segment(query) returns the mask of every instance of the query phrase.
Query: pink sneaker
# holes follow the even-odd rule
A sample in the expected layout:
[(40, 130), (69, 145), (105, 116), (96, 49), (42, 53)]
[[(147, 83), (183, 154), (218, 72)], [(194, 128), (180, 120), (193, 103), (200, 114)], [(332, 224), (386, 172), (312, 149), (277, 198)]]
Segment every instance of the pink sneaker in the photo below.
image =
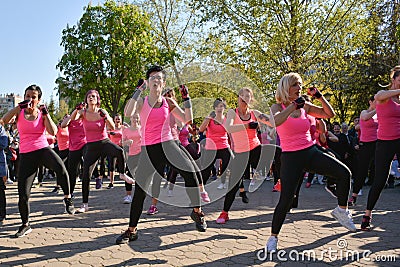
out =
[(153, 215), (159, 212), (158, 211), (158, 210), (156, 206), (155, 205), (151, 205), (148, 211), (147, 212), (148, 215)]
[(204, 202), (209, 203), (210, 201), (210, 199), (207, 192), (206, 191), (202, 191), (204, 192), (201, 192), (201, 197)]
[(306, 188), (310, 188), (311, 187), (311, 183), (309, 182), (307, 182), (305, 186)]
[(217, 224), (225, 224), (229, 219), (228, 213), (224, 211), (222, 211), (220, 215), (216, 221)]

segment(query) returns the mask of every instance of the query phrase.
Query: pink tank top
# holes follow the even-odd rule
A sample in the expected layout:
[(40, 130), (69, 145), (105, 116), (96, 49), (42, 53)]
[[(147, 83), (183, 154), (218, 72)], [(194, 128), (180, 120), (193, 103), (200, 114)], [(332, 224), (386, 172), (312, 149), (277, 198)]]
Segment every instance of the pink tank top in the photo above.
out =
[(149, 105), (148, 100), (148, 96), (146, 96), (144, 100), (142, 108), (140, 112), (140, 116), (142, 125), (141, 130), (142, 142), (142, 146), (146, 146), (168, 141), (173, 140), (170, 124), (170, 117), (169, 106), (165, 98), (162, 96), (162, 103), (161, 107), (157, 108), (153, 108)]
[(129, 146), (129, 150), (128, 154), (129, 156), (133, 156), (139, 154), (141, 151), (141, 139), (140, 128), (134, 130), (130, 128), (124, 128), (122, 132), (125, 140), (131, 140), (133, 141), (131, 145)]
[(68, 128), (64, 128), (58, 127), (57, 136), (56, 134), (58, 146), (60, 151), (64, 150), (69, 149), (69, 135)]
[(19, 132), (20, 140), (20, 153), (27, 153), (41, 149), (49, 146), (45, 133), (45, 129), (43, 117), (40, 111), (36, 120), (32, 121), (26, 120), (24, 116), (24, 110), (21, 110), (18, 117), (17, 124), (17, 128)]
[(360, 141), (363, 142), (371, 142), (376, 141), (378, 137), (377, 136), (378, 125), (377, 116), (373, 116), (373, 117), (367, 120), (364, 120), (360, 119), (360, 130), (361, 132), (360, 137)]
[(115, 145), (121, 146), (122, 142), (121, 144), (122, 138), (122, 132), (123, 132), (122, 128), (120, 129), (116, 129), (109, 132), (112, 132), (116, 134), (112, 135), (110, 133), (109, 137), (112, 143), (117, 144)]
[[(312, 146), (314, 143), (311, 136), (310, 130), (311, 124), (309, 119), (304, 109), (300, 108), (301, 114), (299, 118), (294, 118), (289, 116), (286, 121), (277, 127), (277, 131), (279, 135), (280, 139), (280, 145), (283, 152), (298, 151)], [(285, 107), (282, 105), (283, 109)]]
[(72, 151), (76, 151), (81, 149), (87, 142), (85, 132), (83, 125), (83, 120), (79, 119), (80, 120), (71, 120), (68, 126), (69, 136), (69, 150)]
[(216, 124), (214, 120), (210, 121), (207, 127), (206, 142), (205, 149), (210, 150), (215, 150), (224, 149), (229, 147), (228, 138), (227, 132), (224, 126), (225, 122), (226, 122), (226, 118), (224, 118), (223, 124)]
[[(242, 131), (231, 133), (232, 141), (232, 147), (234, 152), (237, 153), (241, 153), (250, 151), (256, 147), (261, 144), (259, 138), (257, 137), (257, 133), (256, 129), (247, 129)], [(242, 121), (238, 113), (238, 111), (236, 108), (235, 113), (236, 111), (236, 116), (234, 120), (234, 125), (241, 124), (247, 124), (253, 121), (257, 121), (253, 112), (254, 111), (251, 111), (251, 115), (249, 120), (247, 121)]]
[(187, 147), (185, 146), (189, 145), (189, 139), (188, 141), (189, 135), (189, 131), (187, 125), (186, 125), (180, 130), (179, 135), (179, 141), (181, 142), (182, 146)]
[(83, 124), (86, 136), (87, 141), (88, 143), (100, 141), (108, 138), (107, 130), (106, 129), (105, 125), (105, 121), (106, 120), (102, 119), (95, 121), (88, 121), (84, 115), (83, 122)]
[(380, 104), (376, 103), (376, 111), (378, 122), (378, 131), (377, 135), (379, 140), (394, 140), (400, 138), (400, 104), (395, 103), (391, 98), (386, 103)]

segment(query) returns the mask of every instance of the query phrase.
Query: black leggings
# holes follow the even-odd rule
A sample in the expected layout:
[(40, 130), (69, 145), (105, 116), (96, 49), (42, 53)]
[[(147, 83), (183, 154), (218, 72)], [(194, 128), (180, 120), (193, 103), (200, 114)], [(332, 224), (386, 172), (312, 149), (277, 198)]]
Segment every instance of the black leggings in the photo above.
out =
[(64, 163), (54, 150), (49, 147), (26, 153), (20, 153), (20, 162), (18, 186), (19, 199), (18, 206), (23, 225), (29, 223), (29, 212), (30, 214), (29, 200), (31, 189), (38, 167), (42, 165), (47, 168), (55, 171), (57, 179), (57, 184), (60, 185), (63, 191), (64, 195), (69, 195), (70, 193), (69, 177)]
[[(372, 141), (374, 142), (360, 142), (360, 145), (359, 143), (360, 148), (358, 152), (358, 163), (357, 172), (354, 178), (353, 193), (358, 194), (364, 184), (365, 180), (368, 175), (368, 171), (370, 168), (370, 164), (374, 164), (374, 160), (376, 145), (376, 141)], [(374, 174), (370, 173), (372, 174), (368, 177), (374, 176)]]
[(83, 162), (83, 157), (85, 153), (86, 149), (86, 145), (84, 145), (81, 149), (72, 151), (69, 151), (68, 162), (68, 172), (70, 181), (71, 193), (73, 193), (76, 185), (76, 180), (79, 173), (80, 167)]
[(86, 144), (87, 148), (84, 158), (83, 176), (82, 183), (82, 195), (83, 203), (88, 203), (89, 193), (90, 178), (97, 163), (97, 160), (102, 156), (108, 156), (117, 158), (118, 163), (117, 168), (119, 173), (124, 173), (125, 168), (125, 164), (124, 153), (122, 148), (113, 143), (112, 143), (108, 138), (100, 141), (92, 142)]
[(208, 150), (204, 149), (200, 158), (201, 159), (202, 171), (201, 170), (202, 178), (205, 185), (210, 177), (210, 175), (213, 167), (217, 158), (222, 160), (221, 174), (222, 173), (221, 181), (225, 181), (226, 179), (226, 174), (225, 170), (226, 170), (230, 161), (231, 157), (233, 157), (232, 151), (228, 148), (223, 148), (225, 149), (212, 150)]
[(279, 234), (287, 213), (291, 205), (300, 179), (302, 179), (302, 173), (305, 171), (317, 173), (335, 178), (337, 187), (338, 206), (347, 206), (347, 199), (350, 187), (350, 181), (351, 173), (347, 166), (328, 154), (325, 153), (320, 150), (314, 145), (309, 148), (292, 152), (282, 152), (281, 159), (281, 189), (280, 198), (274, 212), (272, 224), (272, 234)]
[[(140, 153), (136, 155), (128, 155), (127, 160), (127, 164), (126, 168), (128, 176), (132, 177), (133, 179), (136, 175), (136, 171), (137, 169), (140, 156)], [(133, 185), (126, 182), (125, 183), (125, 190), (129, 192), (132, 191)]]
[(196, 170), (192, 162), (187, 153), (182, 150), (175, 141), (167, 141), (165, 142), (147, 146), (143, 146), (136, 173), (136, 181), (135, 190), (132, 203), (131, 205), (129, 227), (136, 227), (143, 209), (143, 204), (151, 181), (153, 180), (153, 185), (157, 180), (160, 185), (163, 174), (165, 165), (168, 164), (178, 169), (185, 182), (185, 188), (191, 202), (189, 206), (196, 207), (200, 207), (200, 195), (198, 187), (198, 182), (196, 176)]
[(375, 157), (375, 177), (373, 183), (371, 187), (368, 195), (367, 210), (373, 210), (380, 195), (385, 185), (389, 175), (390, 171), (391, 163), (396, 153), (399, 154), (400, 152), (400, 138), (395, 140), (378, 140), (376, 144)]

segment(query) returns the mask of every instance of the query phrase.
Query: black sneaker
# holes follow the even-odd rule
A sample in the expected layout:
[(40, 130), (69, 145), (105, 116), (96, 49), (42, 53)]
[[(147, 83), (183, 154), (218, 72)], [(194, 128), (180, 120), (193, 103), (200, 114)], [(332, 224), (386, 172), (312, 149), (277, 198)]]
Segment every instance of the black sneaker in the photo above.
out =
[(110, 183), (107, 187), (107, 189), (111, 189), (115, 187), (114, 186), (113, 183)]
[(332, 197), (337, 198), (336, 189), (336, 185), (331, 185), (329, 186), (325, 186), (325, 189)]
[(125, 244), (138, 239), (138, 235), (136, 230), (136, 232), (132, 232), (128, 229), (116, 239), (116, 244)]
[(73, 215), (75, 213), (75, 209), (73, 204), (73, 200), (70, 198), (64, 198), (65, 210), (67, 213)]
[(356, 206), (357, 197), (353, 196), (348, 200), (348, 206)]
[(195, 223), (197, 231), (201, 232), (205, 232), (207, 228), (207, 225), (205, 220), (205, 216), (203, 212), (195, 212), (193, 209), (190, 216)]
[(60, 189), (60, 187), (56, 186), (55, 187), (52, 191), (52, 193), (58, 193)]
[(362, 219), (361, 228), (362, 231), (371, 231), (371, 227), (370, 222), (371, 222), (371, 218), (370, 216), (366, 216), (364, 215)]
[(249, 199), (246, 194), (246, 191), (242, 191), (244, 192), (239, 192), (239, 196), (242, 198), (242, 202), (247, 203), (249, 203)]
[(31, 232), (32, 232), (32, 229), (29, 224), (27, 225), (22, 225), (20, 226), (18, 232), (13, 236), (16, 238), (22, 237)]

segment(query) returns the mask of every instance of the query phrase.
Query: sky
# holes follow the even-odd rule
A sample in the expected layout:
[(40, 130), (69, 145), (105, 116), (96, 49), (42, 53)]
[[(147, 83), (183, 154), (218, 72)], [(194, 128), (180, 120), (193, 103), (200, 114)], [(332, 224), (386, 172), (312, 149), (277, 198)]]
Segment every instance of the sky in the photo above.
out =
[(56, 86), (55, 81), (59, 74), (56, 66), (63, 53), (63, 47), (59, 44), (61, 43), (62, 31), (68, 25), (76, 25), (83, 14), (85, 5), (86, 7), (91, 1), (94, 6), (102, 1), (94, 0), (20, 0), (16, 1), (6, 0), (0, 0), (0, 94), (13, 93), (23, 95), (25, 88), (32, 84), (39, 85), (43, 92), (42, 102), (49, 102), (52, 93), (55, 101), (58, 97), (54, 89)]

